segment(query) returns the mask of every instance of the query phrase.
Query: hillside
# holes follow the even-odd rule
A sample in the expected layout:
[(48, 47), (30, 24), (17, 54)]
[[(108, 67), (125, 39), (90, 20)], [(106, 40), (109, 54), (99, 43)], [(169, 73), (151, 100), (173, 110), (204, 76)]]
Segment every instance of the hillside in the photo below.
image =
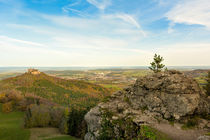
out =
[(43, 73), (37, 74), (35, 75), (31, 73), (28, 72), (21, 75), (0, 81), (0, 93), (9, 94), (11, 91), (20, 93), (25, 97), (29, 97), (27, 96), (39, 98), (46, 99), (57, 104), (64, 105), (64, 106), (71, 105), (83, 107), (90, 107), (94, 105), (102, 98), (107, 95), (109, 95), (109, 91), (107, 89), (97, 85), (82, 81), (76, 80), (67, 80), (47, 75), (47, 74)]

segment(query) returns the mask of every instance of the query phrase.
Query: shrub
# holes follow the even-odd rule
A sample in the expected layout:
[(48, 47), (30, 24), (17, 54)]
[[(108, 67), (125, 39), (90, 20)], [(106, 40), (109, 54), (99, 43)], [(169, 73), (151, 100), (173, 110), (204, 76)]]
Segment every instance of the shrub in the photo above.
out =
[(50, 126), (57, 127), (59, 127), (62, 117), (64, 113), (64, 109), (63, 109), (59, 107), (52, 107), (50, 110), (50, 118), (51, 116)]
[(14, 111), (13, 110), (13, 102), (11, 100), (10, 102), (4, 103), (2, 106), (2, 112), (7, 113)]
[(25, 119), (25, 127), (47, 127), (51, 126), (52, 127), (59, 127), (60, 122), (62, 118), (63, 113), (63, 109), (58, 107), (53, 107), (53, 108), (49, 106), (43, 105), (30, 105), (27, 110), (26, 112)]
[(5, 97), (5, 93), (0, 93), (0, 102), (4, 102), (3, 101)]
[(26, 112), (25, 119), (25, 127), (31, 128), (32, 127), (55, 127), (59, 128), (60, 132), (65, 134), (69, 134), (73, 136), (79, 137), (83, 137), (85, 135), (87, 126), (84, 120), (84, 116), (88, 111), (90, 109), (86, 108), (69, 108), (55, 107), (43, 105), (44, 104), (38, 105), (34, 104), (29, 106)]
[(6, 109), (4, 109), (7, 113), (8, 111), (10, 112), (14, 110), (19, 110), (21, 108), (20, 104), (24, 99), (20, 92), (19, 92), (15, 90), (6, 90), (2, 93), (0, 93), (0, 102), (5, 104), (4, 107)]
[(62, 116), (61, 122), (59, 126), (59, 128), (60, 132), (64, 134), (68, 134), (68, 126), (69, 112), (69, 108), (65, 108), (65, 110)]
[(145, 140), (149, 139), (150, 140), (156, 140), (157, 139), (157, 135), (154, 133), (152, 128), (148, 126), (144, 125), (142, 125), (140, 129), (140, 139)]
[(72, 108), (69, 114), (68, 121), (68, 131), (70, 135), (78, 137), (81, 137), (85, 135), (87, 126), (86, 125), (85, 120), (84, 122), (84, 117), (86, 113), (87, 113), (89, 109), (78, 109)]
[(49, 126), (50, 122), (50, 115), (49, 110), (45, 107), (43, 106), (31, 105), (28, 109), (26, 113), (25, 122), (25, 126), (30, 128), (31, 127), (45, 127)]
[(7, 95), (8, 99), (17, 103), (18, 102), (22, 100), (23, 98), (24, 97), (20, 94), (22, 93), (16, 90), (12, 90), (8, 92)]
[(199, 118), (195, 116), (196, 117), (193, 117), (188, 120), (187, 121), (182, 127), (182, 129), (191, 129), (197, 126), (198, 124)]

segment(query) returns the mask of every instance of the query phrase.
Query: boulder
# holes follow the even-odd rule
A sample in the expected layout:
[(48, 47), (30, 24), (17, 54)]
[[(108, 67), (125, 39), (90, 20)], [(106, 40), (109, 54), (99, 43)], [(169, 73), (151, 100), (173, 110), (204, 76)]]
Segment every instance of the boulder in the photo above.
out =
[(105, 102), (101, 103), (87, 113), (85, 117), (88, 127), (88, 132), (85, 137), (86, 140), (93, 140), (99, 138), (103, 117), (106, 112), (111, 112), (112, 116), (110, 119), (110, 121), (120, 118), (124, 120), (128, 118), (132, 118), (132, 120), (136, 125), (157, 123), (157, 121), (162, 120), (167, 120), (171, 119), (179, 121), (188, 116), (198, 114), (210, 114), (210, 100), (204, 93), (199, 86), (197, 82), (193, 79), (185, 75), (178, 71), (166, 71), (138, 78), (135, 83), (135, 84), (128, 87), (121, 91), (115, 93)]

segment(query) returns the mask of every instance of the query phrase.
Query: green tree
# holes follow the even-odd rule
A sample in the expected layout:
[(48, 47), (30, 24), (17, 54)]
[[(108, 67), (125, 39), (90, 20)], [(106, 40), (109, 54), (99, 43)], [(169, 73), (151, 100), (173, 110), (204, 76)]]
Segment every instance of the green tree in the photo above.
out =
[(210, 95), (210, 72), (209, 70), (207, 80), (207, 84), (205, 88), (206, 89), (206, 93), (209, 97)]
[(151, 64), (150, 62), (151, 66), (150, 65), (149, 69), (155, 72), (156, 73), (161, 71), (161, 70), (166, 66), (160, 63), (164, 60), (163, 57), (162, 57), (159, 55), (155, 54), (153, 60), (154, 60)]

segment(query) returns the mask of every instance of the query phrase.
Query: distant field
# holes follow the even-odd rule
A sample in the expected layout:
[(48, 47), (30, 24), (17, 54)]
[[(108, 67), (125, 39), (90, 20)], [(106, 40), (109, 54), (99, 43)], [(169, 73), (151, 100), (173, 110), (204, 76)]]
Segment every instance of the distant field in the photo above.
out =
[(0, 73), (0, 80), (12, 77), (22, 74), (20, 73)]
[(97, 70), (73, 70), (55, 71), (45, 71), (45, 73), (55, 76), (60, 77), (66, 79), (74, 79), (87, 81), (91, 83), (97, 84), (109, 89), (113, 92), (120, 90), (129, 85), (134, 83), (137, 78), (151, 73), (151, 71), (142, 69), (99, 69)]
[[(51, 75), (67, 79), (77, 79), (86, 81), (97, 84), (109, 89), (113, 92), (120, 90), (129, 85), (134, 83), (137, 78), (140, 77), (153, 73), (149, 70), (145, 69), (100, 69), (98, 70), (74, 70), (54, 71), (46, 71), (46, 73), (51, 74)], [(196, 79), (198, 83), (202, 86), (203, 86), (207, 83), (206, 78), (208, 70), (191, 70), (183, 69), (181, 71), (183, 72), (187, 75)]]

